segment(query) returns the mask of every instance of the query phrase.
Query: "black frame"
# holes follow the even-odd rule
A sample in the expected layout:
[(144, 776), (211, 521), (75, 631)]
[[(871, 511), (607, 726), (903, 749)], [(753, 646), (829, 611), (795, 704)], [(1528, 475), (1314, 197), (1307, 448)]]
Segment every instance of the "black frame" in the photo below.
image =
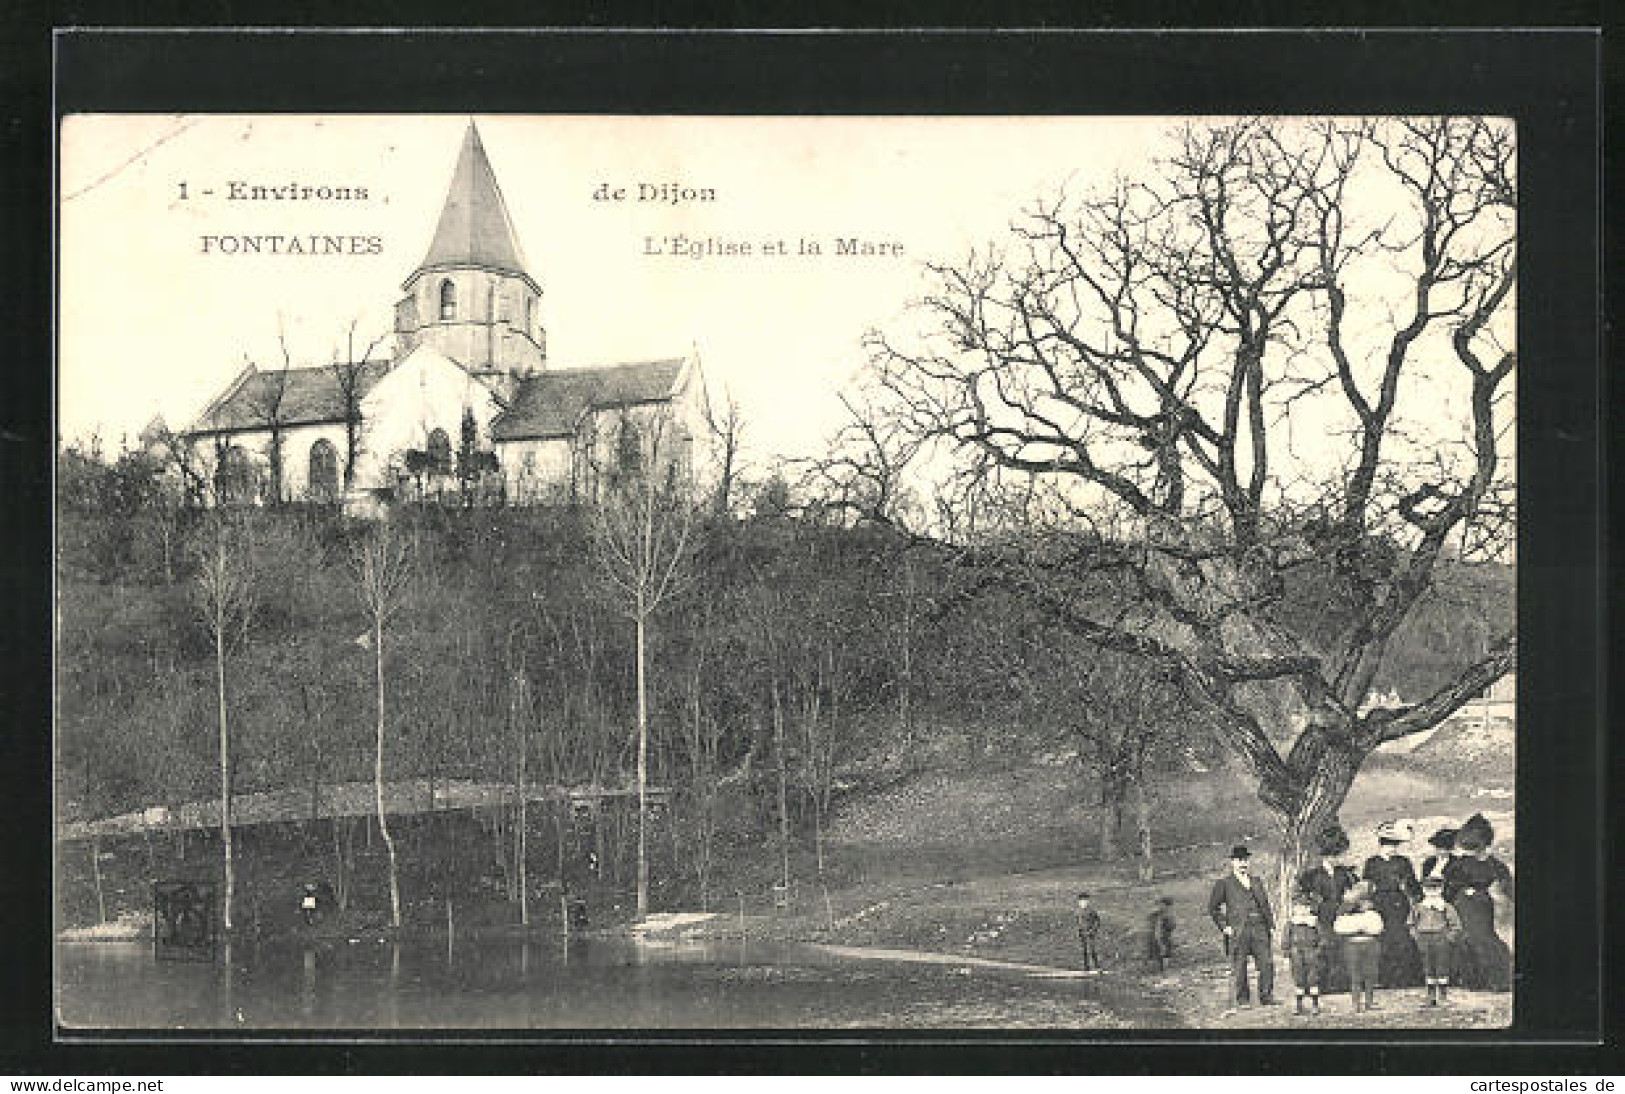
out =
[[(1490, 113), (1518, 121), (1523, 195), (1520, 294), (1520, 742), (1520, 993), (1513, 1031), (1468, 1031), (1447, 1040), (1473, 1055), (1438, 1053), (1439, 1035), (1339, 1036), (1343, 1049), (1222, 1031), (1138, 1035), (1112, 1048), (1108, 1037), (978, 1033), (942, 1040), (880, 1031), (866, 1044), (807, 1032), (613, 1038), (637, 1044), (639, 1066), (702, 1070), (1060, 1070), (1120, 1068), (1209, 1073), (1229, 1065), (1273, 1069), (1398, 1066), (1423, 1070), (1565, 1070), (1588, 1065), (1605, 1033), (1604, 881), (1619, 875), (1605, 791), (1603, 520), (1601, 297), (1600, 35), (1581, 29), (1536, 31), (1068, 32), (619, 33), (615, 32), (363, 34), (73, 31), (52, 37), (53, 97), (5, 137), (8, 201), (32, 227), (6, 268), (30, 272), (10, 301), (28, 335), (5, 421), (11, 495), (42, 520), (18, 557), (39, 568), (8, 602), (26, 642), (12, 666), (26, 682), (14, 694), (31, 739), (25, 811), (42, 822), (21, 866), (33, 881), (50, 878), (49, 743), (49, 468), (51, 459), (50, 334), (37, 320), (50, 314), (50, 173), (56, 124), (72, 111), (878, 113)], [(164, 1048), (125, 1038), (103, 1046), (53, 1044), (21, 992), (6, 1003), (10, 1027), (47, 1035), (27, 1052), (39, 1064), (189, 1071), (238, 1060), (266, 1068), (496, 1071), (625, 1068), (625, 1048), (559, 1037), (529, 1053), (454, 1051), (419, 1037), (364, 1037), (381, 1043), (318, 1046), (293, 1060), (239, 1038)], [(50, 984), (49, 946), (32, 947), (14, 962), (28, 983)]]

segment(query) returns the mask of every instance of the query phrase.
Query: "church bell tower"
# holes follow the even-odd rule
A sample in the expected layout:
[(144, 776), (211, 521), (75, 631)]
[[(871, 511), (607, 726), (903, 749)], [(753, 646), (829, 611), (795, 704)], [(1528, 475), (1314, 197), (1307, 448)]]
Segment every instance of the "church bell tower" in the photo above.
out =
[(401, 286), (405, 294), (396, 305), (395, 331), (403, 354), (425, 342), (486, 382), (504, 399), (510, 396), (518, 380), (546, 368), (546, 335), (540, 320), (541, 288), (527, 271), (509, 214), (475, 124), (469, 122), (435, 233), (423, 261)]

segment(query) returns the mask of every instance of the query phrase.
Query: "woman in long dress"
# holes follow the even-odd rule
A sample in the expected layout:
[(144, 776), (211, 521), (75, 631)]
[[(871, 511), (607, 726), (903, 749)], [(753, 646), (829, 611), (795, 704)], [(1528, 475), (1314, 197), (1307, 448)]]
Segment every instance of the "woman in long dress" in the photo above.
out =
[(1397, 853), (1400, 846), (1412, 837), (1410, 822), (1385, 822), (1378, 830), (1379, 853), (1368, 858), (1364, 865), (1363, 876), (1372, 889), (1372, 900), (1383, 921), (1382, 946), (1378, 977), (1380, 985), (1385, 989), (1420, 985), (1422, 980), (1420, 952), (1409, 930), (1409, 917), (1412, 906), (1421, 896), (1421, 888), (1410, 859)]
[(1456, 982), (1460, 987), (1493, 991), (1508, 991), (1511, 987), (1512, 964), (1510, 951), (1496, 931), (1492, 887), (1499, 884), (1509, 899), (1513, 896), (1512, 876), (1506, 865), (1489, 853), (1494, 833), (1488, 820), (1475, 814), (1457, 834), (1457, 849), (1462, 852), (1444, 867), (1445, 899), (1455, 907), (1461, 919), (1463, 932), (1456, 956)]

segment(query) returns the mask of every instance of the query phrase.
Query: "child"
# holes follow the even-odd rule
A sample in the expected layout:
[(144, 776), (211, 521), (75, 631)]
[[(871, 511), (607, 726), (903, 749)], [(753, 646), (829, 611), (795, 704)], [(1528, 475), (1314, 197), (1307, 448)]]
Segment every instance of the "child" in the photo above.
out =
[(1083, 971), (1096, 971), (1100, 969), (1097, 940), (1100, 928), (1100, 915), (1091, 905), (1091, 898), (1089, 892), (1080, 892), (1077, 897), (1077, 903), (1075, 915), (1078, 935), (1083, 954)]
[(1454, 945), (1462, 933), (1461, 919), (1455, 908), (1443, 899), (1444, 879), (1436, 874), (1430, 874), (1422, 880), (1423, 899), (1409, 912), (1409, 928), (1421, 954), (1427, 997), (1425, 1007), (1436, 1007), (1446, 999)]
[(1321, 973), (1324, 946), (1312, 896), (1306, 893), (1300, 893), (1293, 899), (1286, 939), (1296, 993), (1296, 1014), (1303, 1014), (1305, 995), (1309, 996), (1315, 1016), (1320, 1013)]
[(1147, 953), (1150, 960), (1154, 962), (1158, 971), (1165, 971), (1167, 962), (1172, 956), (1172, 939), (1176, 924), (1171, 908), (1173, 903), (1172, 897), (1162, 896), (1148, 917)]
[(1355, 1012), (1362, 1011), (1360, 993), (1364, 992), (1364, 1010), (1380, 1009), (1374, 997), (1381, 951), (1382, 917), (1374, 908), (1369, 884), (1361, 881), (1351, 889), (1334, 922), (1333, 930), (1343, 940), (1345, 958)]

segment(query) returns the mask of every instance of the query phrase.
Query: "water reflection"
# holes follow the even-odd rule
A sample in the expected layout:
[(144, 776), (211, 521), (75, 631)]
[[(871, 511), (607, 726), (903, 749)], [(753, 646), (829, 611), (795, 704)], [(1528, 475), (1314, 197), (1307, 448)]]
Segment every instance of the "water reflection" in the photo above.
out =
[(674, 944), (649, 944), (621, 938), (437, 938), (394, 942), (282, 940), (238, 949), (216, 964), (154, 961), (148, 945), (65, 945), (58, 947), (58, 1015), (65, 1026), (88, 1028), (532, 1029), (917, 1027), (921, 1026), (1078, 1028), (1108, 1024), (1114, 1016), (1137, 1026), (1169, 1025), (1172, 1017), (1135, 998), (1115, 998), (1101, 981), (1045, 980), (1008, 971), (847, 959), (804, 946), (747, 943), (737, 938)]
[(302, 952), (302, 971), (299, 1010), (301, 1018), (305, 1024), (314, 1024), (316, 1015), (317, 952), (314, 947), (306, 946)]

